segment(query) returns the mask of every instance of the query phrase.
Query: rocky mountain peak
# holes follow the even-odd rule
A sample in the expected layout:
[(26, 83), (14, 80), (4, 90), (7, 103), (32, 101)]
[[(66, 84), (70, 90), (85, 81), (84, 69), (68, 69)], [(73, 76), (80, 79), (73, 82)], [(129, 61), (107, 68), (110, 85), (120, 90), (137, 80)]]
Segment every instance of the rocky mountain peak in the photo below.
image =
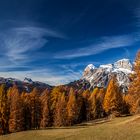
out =
[(84, 71), (83, 76), (85, 76), (91, 73), (92, 73), (95, 68), (96, 67), (92, 64), (91, 64), (87, 65), (87, 66)]
[(132, 70), (133, 67), (129, 59), (122, 59), (120, 60), (119, 60), (113, 64), (109, 64), (101, 65), (97, 68), (93, 65), (91, 64), (86, 67), (83, 73), (82, 79), (87, 80), (90, 84), (92, 88), (97, 87), (106, 87), (109, 81), (113, 74), (114, 75), (115, 73), (119, 86), (121, 86), (122, 87), (124, 91), (126, 91), (128, 87), (130, 82), (129, 75), (134, 72)]

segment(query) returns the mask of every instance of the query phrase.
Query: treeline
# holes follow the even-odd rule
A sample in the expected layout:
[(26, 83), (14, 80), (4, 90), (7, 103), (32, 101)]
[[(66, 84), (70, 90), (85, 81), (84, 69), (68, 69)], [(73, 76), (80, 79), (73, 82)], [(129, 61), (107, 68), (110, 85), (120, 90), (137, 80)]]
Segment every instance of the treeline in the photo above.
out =
[(122, 93), (116, 80), (115, 74), (111, 79), (106, 89), (102, 88), (95, 88), (93, 91), (77, 89), (67, 86), (59, 86), (55, 87), (51, 90), (46, 89), (42, 92), (40, 89), (34, 88), (31, 93), (27, 93), (23, 92), (15, 85), (9, 88), (4, 84), (0, 85), (0, 134), (4, 134), (33, 129), (44, 129), (48, 127), (54, 126), (58, 127), (63, 126), (70, 126), (79, 123), (83, 121), (87, 121), (105, 117), (111, 115), (116, 116), (120, 116), (124, 114), (134, 114), (140, 112), (140, 83), (139, 85), (140, 77), (140, 51), (137, 55), (134, 68), (135, 72), (131, 77), (132, 81), (128, 93)]
[(47, 127), (56, 126), (56, 127), (65, 126), (70, 126), (83, 121), (86, 121), (104, 117), (113, 113), (118, 116), (126, 112), (123, 109), (124, 100), (123, 99), (123, 94), (118, 91), (120, 91), (114, 79), (112, 79), (109, 84), (107, 90), (102, 88), (95, 88), (92, 92), (88, 90), (82, 91), (71, 88), (64, 86), (60, 86), (56, 87), (50, 91), (51, 90), (45, 89), (42, 93), (35, 87), (31, 93), (21, 93), (16, 85), (8, 89), (7, 90), (6, 85), (0, 85), (0, 121), (1, 133), (3, 134), (27, 130), (34, 129), (43, 129)]

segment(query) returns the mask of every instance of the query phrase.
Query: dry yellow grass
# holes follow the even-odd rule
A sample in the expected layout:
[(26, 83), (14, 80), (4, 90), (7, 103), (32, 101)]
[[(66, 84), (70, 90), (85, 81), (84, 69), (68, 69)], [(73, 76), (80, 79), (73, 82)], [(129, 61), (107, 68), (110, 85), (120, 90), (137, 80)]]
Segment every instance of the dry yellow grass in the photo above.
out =
[(23, 132), (15, 133), (3, 136), (0, 136), (0, 140), (140, 140), (140, 117), (138, 114), (137, 116), (123, 117), (117, 118), (110, 120), (107, 121), (103, 120), (96, 122), (93, 121), (93, 122), (84, 123), (80, 125), (71, 127), (61, 128), (52, 128), (44, 130), (36, 130)]

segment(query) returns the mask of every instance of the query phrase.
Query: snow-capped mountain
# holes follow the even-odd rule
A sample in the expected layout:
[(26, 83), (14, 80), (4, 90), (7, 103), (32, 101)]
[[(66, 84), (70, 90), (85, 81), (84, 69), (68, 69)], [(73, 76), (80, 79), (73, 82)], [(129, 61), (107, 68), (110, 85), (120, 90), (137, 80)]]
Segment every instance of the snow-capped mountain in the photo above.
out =
[(8, 88), (9, 87), (10, 87), (14, 85), (17, 85), (19, 88), (20, 89), (23, 91), (29, 92), (35, 87), (39, 88), (40, 89), (45, 89), (46, 88), (50, 89), (53, 87), (49, 85), (48, 84), (37, 81), (33, 81), (32, 79), (25, 77), (23, 81), (13, 78), (6, 78), (0, 77), (0, 84), (6, 84)]
[(129, 59), (122, 59), (120, 60), (119, 60), (113, 64), (100, 65), (98, 68), (93, 65), (94, 64), (89, 64), (85, 69), (83, 73), (82, 79), (87, 80), (90, 84), (92, 88), (97, 87), (106, 87), (111, 77), (111, 76), (115, 74), (118, 82), (119, 86), (122, 87), (123, 91), (127, 91), (130, 81), (129, 75), (134, 73), (132, 64), (131, 63)]

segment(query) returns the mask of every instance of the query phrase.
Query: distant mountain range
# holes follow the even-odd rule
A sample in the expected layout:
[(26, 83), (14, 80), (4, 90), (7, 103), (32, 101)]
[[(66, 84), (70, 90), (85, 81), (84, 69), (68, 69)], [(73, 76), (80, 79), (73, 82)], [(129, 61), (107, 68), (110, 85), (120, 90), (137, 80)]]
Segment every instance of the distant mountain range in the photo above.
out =
[[(83, 89), (92, 88), (92, 89), (96, 87), (107, 87), (109, 81), (113, 75), (116, 75), (119, 86), (121, 87), (124, 92), (127, 91), (130, 81), (131, 81), (129, 77), (130, 77), (130, 75), (134, 73), (133, 68), (133, 66), (129, 59), (123, 59), (119, 60), (113, 64), (100, 65), (99, 67), (95, 67), (93, 64), (89, 64), (85, 69), (83, 73), (83, 76), (79, 80), (72, 82), (71, 81), (68, 85), (67, 83), (66, 86), (74, 87), (78, 89)], [(8, 86), (11, 86), (15, 84), (19, 87), (24, 91), (29, 92), (31, 91), (33, 87), (38, 87), (36, 88), (44, 89), (46, 88), (51, 89), (53, 86), (37, 81), (32, 81), (32, 79), (25, 77), (26, 78), (22, 81), (17, 79), (11, 78), (6, 78), (0, 77), (0, 82), (1, 84), (4, 83)]]
[(36, 87), (43, 90), (44, 89), (49, 88), (47, 89), (51, 89), (53, 86), (48, 85), (48, 84), (37, 81), (32, 81), (32, 79), (25, 77), (26, 78), (22, 81), (14, 78), (6, 78), (0, 77), (0, 84), (6, 84), (8, 88), (9, 87), (13, 87), (11, 86), (16, 85), (22, 90), (20, 91), (31, 92), (31, 90), (35, 87)]

